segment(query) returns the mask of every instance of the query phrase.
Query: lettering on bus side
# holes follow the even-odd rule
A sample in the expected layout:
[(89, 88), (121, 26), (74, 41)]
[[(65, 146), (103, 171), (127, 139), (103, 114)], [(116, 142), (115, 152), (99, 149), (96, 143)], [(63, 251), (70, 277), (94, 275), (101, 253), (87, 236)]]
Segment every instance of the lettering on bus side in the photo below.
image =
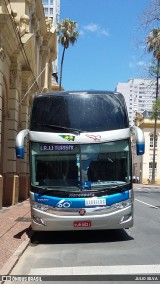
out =
[(64, 145), (59, 144), (61, 145), (46, 144), (40, 144), (39, 149), (41, 151), (74, 151), (74, 145), (68, 145), (68, 144), (66, 145), (62, 144)]

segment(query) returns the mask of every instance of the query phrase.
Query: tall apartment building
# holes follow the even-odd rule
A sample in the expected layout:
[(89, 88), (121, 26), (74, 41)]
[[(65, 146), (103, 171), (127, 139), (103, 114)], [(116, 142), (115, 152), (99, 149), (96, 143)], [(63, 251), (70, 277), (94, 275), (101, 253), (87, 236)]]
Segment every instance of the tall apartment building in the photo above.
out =
[(116, 91), (121, 93), (124, 95), (128, 111), (129, 116), (130, 126), (134, 124), (135, 115), (137, 111), (138, 112), (142, 113), (146, 110), (150, 111), (151, 110), (152, 110), (153, 103), (155, 99), (156, 93), (156, 80), (148, 79), (129, 79), (127, 83), (118, 83), (116, 89)]
[[(53, 28), (54, 26), (57, 31), (58, 22), (59, 24), (60, 8), (60, 0), (42, 0), (42, 3), (44, 8), (44, 12), (47, 18), (48, 17), (52, 19), (53, 26)], [(53, 63), (53, 73), (57, 74), (58, 72), (58, 42), (57, 45), (57, 58)], [(58, 41), (58, 38), (57, 39)]]
[(59, 20), (60, 6), (60, 0), (42, 0), (42, 3), (44, 8), (44, 12), (46, 16), (52, 18), (53, 22), (53, 25), (56, 27)]

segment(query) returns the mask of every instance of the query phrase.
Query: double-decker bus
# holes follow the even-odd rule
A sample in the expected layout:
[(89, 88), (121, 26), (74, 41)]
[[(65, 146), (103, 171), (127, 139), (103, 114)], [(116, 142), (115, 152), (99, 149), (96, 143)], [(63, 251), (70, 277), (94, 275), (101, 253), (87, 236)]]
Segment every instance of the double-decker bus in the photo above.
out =
[(128, 228), (133, 226), (133, 205), (134, 199), (132, 185), (132, 174), (131, 133), (135, 132), (137, 151), (137, 155), (142, 155), (144, 152), (144, 135), (140, 128), (136, 127), (129, 127), (128, 115), (124, 98), (122, 94), (116, 92), (102, 91), (69, 91), (67, 92), (58, 92), (42, 94), (35, 97), (33, 103), (30, 120), (30, 129), (21, 130), (16, 138), (16, 152), (17, 158), (23, 159), (25, 150), (24, 147), (24, 140), (27, 135), (29, 136), (30, 168), (30, 175), (31, 179), (30, 190), (30, 194), (32, 229), (38, 231), (88, 230), (111, 229)]

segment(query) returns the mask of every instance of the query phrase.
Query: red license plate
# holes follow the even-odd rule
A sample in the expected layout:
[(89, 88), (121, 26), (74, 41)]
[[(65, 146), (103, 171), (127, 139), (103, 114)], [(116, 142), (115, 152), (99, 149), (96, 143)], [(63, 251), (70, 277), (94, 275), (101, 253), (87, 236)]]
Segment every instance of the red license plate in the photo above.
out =
[(76, 228), (81, 228), (84, 227), (82, 228), (87, 227), (91, 227), (91, 221), (87, 221), (89, 220), (85, 221), (75, 221), (73, 222), (73, 226)]

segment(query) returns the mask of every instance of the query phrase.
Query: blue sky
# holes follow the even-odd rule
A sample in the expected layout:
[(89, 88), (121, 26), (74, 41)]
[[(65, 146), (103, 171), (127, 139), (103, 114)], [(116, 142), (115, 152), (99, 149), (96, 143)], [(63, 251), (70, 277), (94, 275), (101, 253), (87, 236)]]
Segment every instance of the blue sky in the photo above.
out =
[[(62, 84), (65, 90), (80, 90), (89, 89), (114, 90), (118, 82), (126, 82), (130, 78), (140, 78), (146, 76), (147, 62), (149, 58), (144, 44), (146, 35), (146, 31), (141, 28), (141, 18), (143, 13), (149, 6), (151, 0), (61, 0), (60, 11), (60, 21), (65, 18), (68, 18), (77, 22), (78, 26), (79, 36), (77, 42), (66, 50), (64, 61)], [(59, 44), (59, 56), (58, 61), (60, 66), (62, 52), (62, 48)]]

